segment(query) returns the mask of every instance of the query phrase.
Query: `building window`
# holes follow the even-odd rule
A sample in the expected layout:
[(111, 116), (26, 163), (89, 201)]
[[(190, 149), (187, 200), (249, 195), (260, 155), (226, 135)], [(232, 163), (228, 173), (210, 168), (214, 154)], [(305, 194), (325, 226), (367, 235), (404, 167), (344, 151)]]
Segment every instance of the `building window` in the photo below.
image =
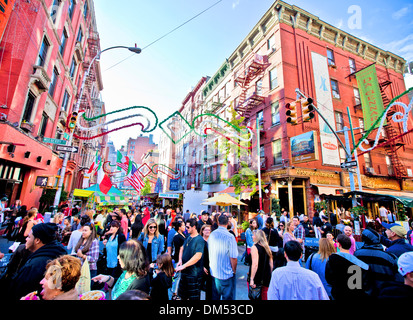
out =
[(88, 12), (88, 2), (89, 1), (85, 0), (84, 9), (84, 19), (86, 20)]
[(337, 80), (335, 80), (331, 79), (331, 86), (333, 97), (337, 99), (340, 99), (339, 88), (338, 89), (338, 84)]
[(280, 124), (280, 120), (279, 105), (279, 101), (272, 103), (271, 109), (272, 115), (272, 125), (276, 125)]
[(282, 164), (282, 153), (281, 144), (281, 140), (279, 139), (280, 140), (273, 141), (273, 163), (274, 165), (278, 165)]
[(51, 82), (50, 86), (49, 91), (50, 96), (53, 97), (55, 90), (57, 82), (58, 77), (58, 73), (56, 68), (54, 68), (53, 71)]
[(361, 105), (361, 101), (359, 89), (357, 88), (353, 88), (354, 96), (355, 106)]
[(43, 39), (43, 40), (39, 53), (36, 63), (37, 66), (41, 66), (44, 67), (45, 65), (46, 60), (50, 45), (45, 36)]
[(371, 158), (370, 153), (365, 153), (364, 155), (363, 153), (365, 163), (365, 167), (367, 168), (371, 168), (372, 166), (371, 162)]
[(256, 86), (256, 94), (260, 96), (263, 94), (263, 85), (262, 87), (263, 83), (263, 79), (262, 78), (260, 79), (256, 82), (255, 88)]
[(61, 40), (61, 44), (60, 49), (59, 51), (62, 57), (63, 57), (67, 41), (68, 37), (68, 35), (66, 29), (63, 29)]
[(68, 11), (70, 19), (72, 20), (73, 18), (74, 10), (75, 8), (75, 4), (74, 0), (70, 0), (70, 3)]
[(262, 130), (264, 129), (264, 119), (263, 110), (262, 110), (257, 113), (257, 117), (258, 121), (259, 129)]
[(355, 60), (351, 58), (349, 58), (349, 62), (350, 72), (351, 74), (356, 72), (356, 67)]
[(270, 37), (267, 41), (267, 49), (269, 50), (276, 51), (275, 42), (275, 37), (274, 35)]
[(39, 131), (39, 135), (40, 137), (44, 137), (45, 136), (48, 120), (49, 119), (47, 115), (48, 114), (43, 113), (40, 125)]
[(343, 114), (340, 112), (335, 112), (336, 127), (337, 131), (343, 130), (344, 126), (344, 121)]
[(25, 107), (22, 120), (25, 121), (30, 122), (32, 115), (36, 98), (36, 96), (30, 91), (29, 91)]
[(278, 84), (277, 69), (275, 68), (271, 70), (269, 75), (270, 77), (270, 90), (274, 89), (274, 88), (278, 87)]
[(64, 111), (68, 111), (68, 107), (70, 99), (70, 96), (66, 89), (64, 95), (64, 96), (62, 104), (62, 110)]
[(329, 49), (327, 49), (327, 53), (328, 63), (329, 66), (333, 66), (337, 65), (335, 63), (334, 53), (333, 50)]
[(61, 0), (54, 0), (50, 11), (50, 15), (54, 24), (56, 23), (58, 12), (61, 2)]
[(69, 73), (72, 80), (73, 82), (74, 78), (74, 77), (77, 65), (74, 57), (72, 60), (72, 62), (70, 68), (70, 69)]

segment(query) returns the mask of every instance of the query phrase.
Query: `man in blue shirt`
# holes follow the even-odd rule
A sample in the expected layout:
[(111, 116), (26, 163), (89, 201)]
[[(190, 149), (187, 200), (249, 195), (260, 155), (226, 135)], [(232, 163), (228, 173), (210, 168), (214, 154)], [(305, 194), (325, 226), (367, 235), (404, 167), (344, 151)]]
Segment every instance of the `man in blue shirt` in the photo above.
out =
[(209, 261), (212, 278), (212, 300), (235, 300), (236, 292), (236, 274), (238, 251), (237, 244), (234, 236), (227, 230), (228, 218), (225, 214), (221, 214), (218, 219), (218, 228), (211, 233), (208, 240)]

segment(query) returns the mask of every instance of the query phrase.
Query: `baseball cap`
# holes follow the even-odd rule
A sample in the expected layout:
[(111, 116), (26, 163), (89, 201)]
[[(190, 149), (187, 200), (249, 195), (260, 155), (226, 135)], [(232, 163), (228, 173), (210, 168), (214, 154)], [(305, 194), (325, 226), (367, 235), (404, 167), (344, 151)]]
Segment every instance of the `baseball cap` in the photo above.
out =
[(201, 215), (208, 214), (206, 215), (210, 215), (208, 211), (203, 210), (201, 213)]
[(392, 231), (398, 235), (398, 236), (403, 238), (405, 237), (407, 233), (406, 229), (402, 226), (396, 223), (389, 224), (384, 222), (382, 224), (383, 227)]
[(410, 252), (406, 252), (401, 255), (398, 259), (398, 270), (400, 274), (404, 277), (407, 274), (413, 272), (413, 253), (412, 251)]

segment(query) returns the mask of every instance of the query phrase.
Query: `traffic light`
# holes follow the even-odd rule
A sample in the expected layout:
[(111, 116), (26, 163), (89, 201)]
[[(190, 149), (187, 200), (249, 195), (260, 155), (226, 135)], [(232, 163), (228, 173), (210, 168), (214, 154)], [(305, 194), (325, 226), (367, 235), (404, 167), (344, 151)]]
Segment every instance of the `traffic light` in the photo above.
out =
[(289, 103), (286, 104), (286, 109), (287, 123), (289, 123), (293, 125), (297, 125), (297, 110), (296, 101)]
[(70, 130), (74, 130), (76, 126), (77, 118), (78, 114), (77, 112), (73, 112), (70, 118), (69, 124), (68, 126)]
[(302, 112), (303, 122), (307, 122), (314, 118), (315, 116), (315, 108), (313, 104), (313, 100), (312, 98), (308, 98), (308, 99), (303, 100), (302, 105)]

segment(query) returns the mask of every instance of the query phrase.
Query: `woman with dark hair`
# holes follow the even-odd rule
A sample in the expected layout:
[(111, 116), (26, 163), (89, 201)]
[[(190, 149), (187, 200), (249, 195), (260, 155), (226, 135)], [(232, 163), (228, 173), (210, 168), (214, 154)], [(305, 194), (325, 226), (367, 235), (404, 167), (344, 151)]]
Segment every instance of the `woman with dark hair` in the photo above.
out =
[(82, 260), (82, 264), (87, 259), (89, 264), (90, 270), (90, 276), (92, 277), (96, 276), (97, 272), (97, 261), (99, 257), (99, 241), (97, 238), (97, 234), (96, 229), (93, 223), (89, 222), (82, 227), (82, 235), (75, 248), (76, 255)]
[(110, 228), (107, 235), (107, 239), (102, 242), (106, 249), (107, 270), (106, 272), (111, 275), (115, 277), (119, 277), (121, 270), (120, 265), (117, 258), (119, 253), (119, 249), (122, 243), (126, 241), (126, 239), (119, 221), (113, 220), (110, 225)]
[(247, 254), (248, 255), (250, 255), (251, 249), (254, 244), (253, 237), (252, 238), (253, 231), (258, 229), (258, 223), (257, 218), (252, 218), (254, 219), (250, 219), (249, 224), (249, 228), (245, 231), (247, 250), (246, 248)]
[(137, 213), (133, 223), (131, 227), (132, 234), (131, 237), (133, 239), (137, 239), (139, 236), (144, 227), (143, 223), (142, 222), (142, 215), (140, 211), (138, 210), (137, 209)]
[(120, 246), (118, 260), (119, 258), (119, 263), (123, 271), (119, 278), (115, 279), (113, 276), (105, 275), (99, 275), (93, 278), (92, 281), (108, 284), (109, 288), (113, 288), (111, 292), (111, 296), (112, 300), (115, 300), (123, 293), (130, 290), (140, 290), (148, 294), (149, 294), (150, 290), (149, 269), (149, 265), (145, 249), (140, 241), (130, 240), (125, 242)]

